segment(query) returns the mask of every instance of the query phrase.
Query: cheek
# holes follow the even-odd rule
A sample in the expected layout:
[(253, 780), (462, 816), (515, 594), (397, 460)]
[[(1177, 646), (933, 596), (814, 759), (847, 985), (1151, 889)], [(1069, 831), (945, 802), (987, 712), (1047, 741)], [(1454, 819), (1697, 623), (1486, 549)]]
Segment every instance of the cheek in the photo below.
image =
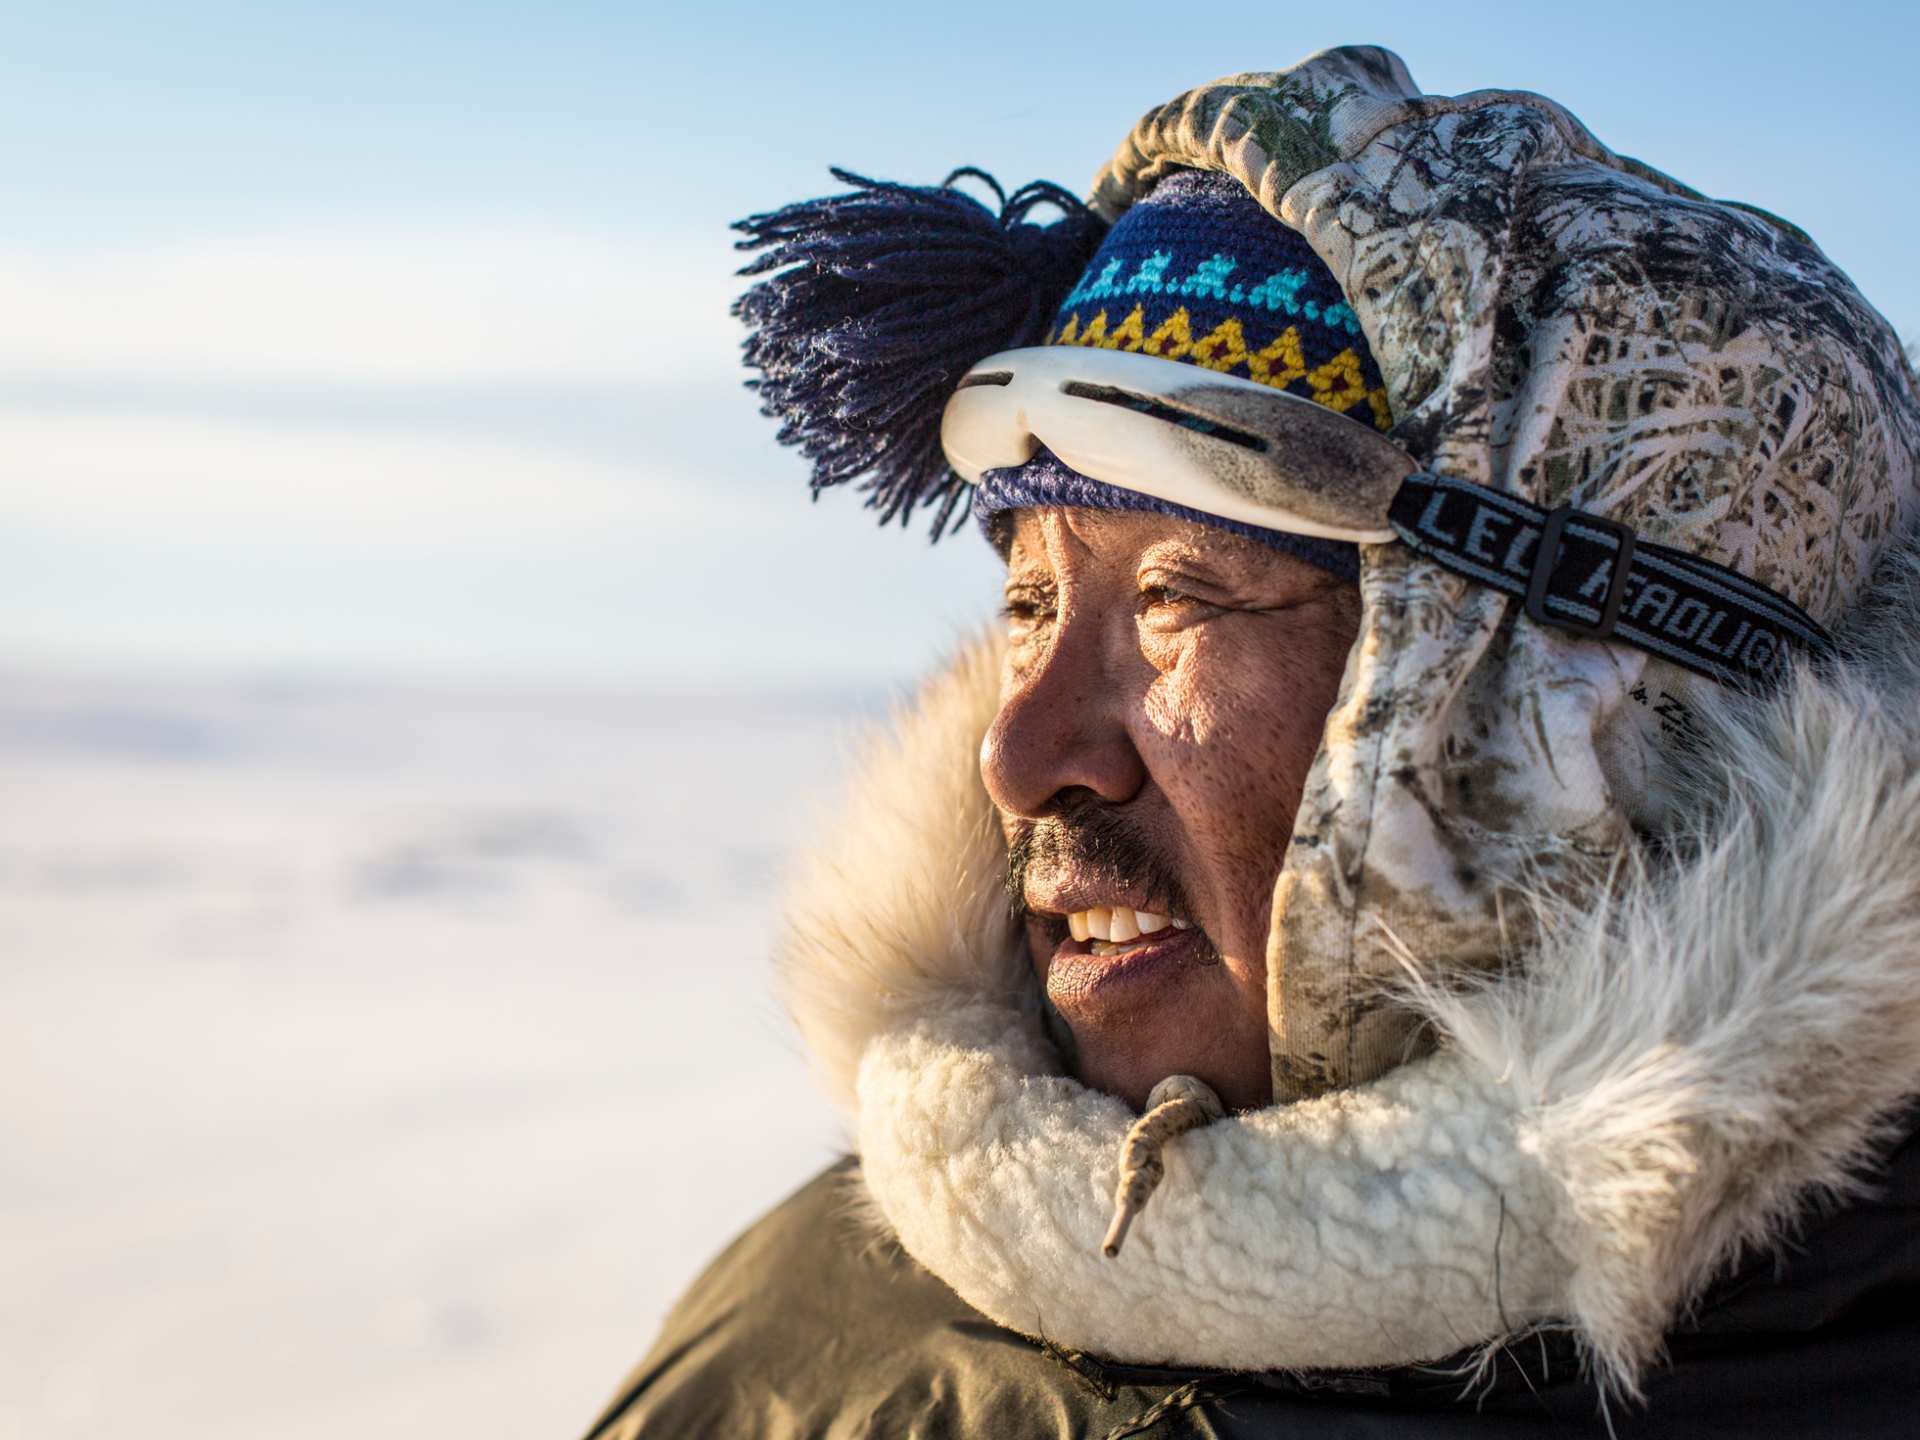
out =
[(1217, 689), (1222, 669), (1219, 644), (1200, 627), (1169, 637), (1143, 637), (1141, 652), (1149, 673), (1143, 710), (1146, 725), (1154, 740), (1186, 752), (1207, 752), (1222, 740), (1221, 727), (1232, 708), (1232, 697)]
[(1322, 625), (1280, 615), (1239, 615), (1222, 618), (1185, 634), (1177, 655), (1159, 657), (1166, 663), (1149, 688), (1144, 715), (1159, 764), (1149, 763), (1188, 830), (1203, 848), (1259, 870), (1238, 887), (1265, 890), (1288, 840), (1299, 796), (1337, 690), (1351, 638), (1330, 615)]

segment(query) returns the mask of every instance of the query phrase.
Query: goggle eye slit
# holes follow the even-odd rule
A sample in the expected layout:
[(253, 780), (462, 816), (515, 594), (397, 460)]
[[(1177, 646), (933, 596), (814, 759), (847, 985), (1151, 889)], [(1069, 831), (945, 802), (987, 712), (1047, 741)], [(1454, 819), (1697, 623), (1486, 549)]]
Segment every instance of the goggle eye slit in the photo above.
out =
[(1268, 442), (1259, 436), (1166, 403), (1160, 400), (1111, 386), (1069, 381), (1060, 386), (1064, 394), (1098, 403), (1116, 405), (1241, 448), (1263, 453), (1268, 450)]

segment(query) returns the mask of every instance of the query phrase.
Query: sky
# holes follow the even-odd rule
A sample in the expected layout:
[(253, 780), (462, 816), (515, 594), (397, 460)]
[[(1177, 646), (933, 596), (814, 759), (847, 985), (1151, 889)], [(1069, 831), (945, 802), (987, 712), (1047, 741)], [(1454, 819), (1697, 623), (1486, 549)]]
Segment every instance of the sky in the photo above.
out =
[(1920, 215), (1915, 9), (1901, 4), (1375, 4), (1356, 11), (1097, 5), (456, 4), (12, 3), (0, 9), (0, 168), (11, 202), (0, 244), (0, 662), (49, 666), (663, 684), (869, 684), (919, 671), (997, 602), (996, 563), (970, 531), (930, 549), (919, 529), (878, 533), (849, 492), (806, 503), (805, 471), (740, 389), (729, 220), (836, 188), (828, 164), (922, 183), (972, 163), (1012, 184), (1042, 176), (1081, 190), (1142, 111), (1232, 70), (1278, 68), (1332, 43), (1386, 43), (1433, 94), (1501, 86), (1551, 94), (1607, 142), (1713, 194), (1758, 204), (1806, 227), (1906, 338), (1920, 337), (1920, 284), (1910, 260)]

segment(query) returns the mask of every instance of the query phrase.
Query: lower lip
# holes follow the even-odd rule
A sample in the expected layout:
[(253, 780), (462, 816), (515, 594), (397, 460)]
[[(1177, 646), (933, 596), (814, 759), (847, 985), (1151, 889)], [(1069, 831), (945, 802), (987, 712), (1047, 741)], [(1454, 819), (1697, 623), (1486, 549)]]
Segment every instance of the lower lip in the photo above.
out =
[(1198, 965), (1205, 950), (1204, 936), (1196, 929), (1168, 928), (1161, 938), (1106, 957), (1091, 953), (1091, 941), (1065, 940), (1055, 950), (1048, 967), (1047, 992), (1056, 1004), (1101, 998), (1142, 989)]

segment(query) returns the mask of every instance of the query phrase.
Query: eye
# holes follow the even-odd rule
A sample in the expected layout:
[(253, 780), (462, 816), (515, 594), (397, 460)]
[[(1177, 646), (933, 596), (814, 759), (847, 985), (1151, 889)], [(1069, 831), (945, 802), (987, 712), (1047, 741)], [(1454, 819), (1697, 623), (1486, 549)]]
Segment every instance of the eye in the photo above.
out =
[(1138, 605), (1141, 613), (1162, 612), (1184, 613), (1208, 603), (1177, 584), (1164, 581), (1142, 583), (1138, 593)]
[(1183, 630), (1206, 621), (1223, 612), (1223, 606), (1190, 588), (1177, 577), (1162, 573), (1141, 577), (1136, 599), (1136, 614), (1139, 625), (1149, 630), (1167, 632)]
[(1007, 589), (1000, 611), (1002, 618), (1011, 626), (1027, 626), (1044, 622), (1052, 617), (1054, 600), (1050, 593), (1034, 588), (1022, 587)]

